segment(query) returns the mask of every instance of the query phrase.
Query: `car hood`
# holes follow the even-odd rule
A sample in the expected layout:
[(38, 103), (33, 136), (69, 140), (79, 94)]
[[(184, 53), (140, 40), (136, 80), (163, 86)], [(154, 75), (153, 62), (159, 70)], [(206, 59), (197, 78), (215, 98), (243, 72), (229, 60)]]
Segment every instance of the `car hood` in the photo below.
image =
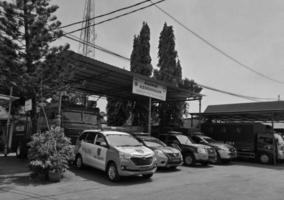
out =
[(164, 153), (179, 153), (180, 151), (175, 148), (171, 147), (160, 147), (156, 148), (152, 148), (152, 150), (159, 150), (163, 152)]
[(154, 152), (150, 149), (144, 146), (127, 146), (125, 147), (115, 147), (118, 151), (124, 153), (129, 154), (133, 156), (153, 156), (154, 154)]
[(211, 143), (209, 144), (215, 147), (224, 148), (226, 148), (229, 149), (234, 147), (228, 144), (225, 144), (221, 142), (217, 142), (215, 143)]
[(207, 145), (199, 144), (192, 143), (193, 144), (182, 145), (186, 147), (186, 146), (189, 147), (202, 148), (208, 148), (208, 146)]

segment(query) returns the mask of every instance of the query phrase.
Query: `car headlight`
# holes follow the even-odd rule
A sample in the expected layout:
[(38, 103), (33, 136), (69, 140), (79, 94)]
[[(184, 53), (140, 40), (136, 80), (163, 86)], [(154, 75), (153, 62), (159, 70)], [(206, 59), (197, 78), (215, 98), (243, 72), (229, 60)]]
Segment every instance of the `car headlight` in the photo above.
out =
[(198, 147), (200, 148), (197, 148), (197, 152), (200, 153), (205, 154), (203, 153), (207, 153), (207, 152), (205, 148)]
[(119, 154), (121, 162), (122, 161), (129, 161), (131, 157), (131, 154), (124, 153), (120, 152)]
[(159, 157), (166, 157), (166, 155), (160, 150), (155, 150), (156, 155)]
[(217, 147), (217, 150), (225, 151), (229, 151), (229, 149), (225, 147)]

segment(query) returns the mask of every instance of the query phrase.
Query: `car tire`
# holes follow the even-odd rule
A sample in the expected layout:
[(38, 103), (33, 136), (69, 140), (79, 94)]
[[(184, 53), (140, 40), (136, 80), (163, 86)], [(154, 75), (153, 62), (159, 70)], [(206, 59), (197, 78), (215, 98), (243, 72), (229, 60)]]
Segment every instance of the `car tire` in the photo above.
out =
[(116, 167), (115, 163), (112, 162), (108, 165), (107, 170), (108, 171), (106, 171), (108, 179), (113, 182), (117, 182), (120, 178), (119, 174), (118, 173), (117, 167)]
[(75, 159), (75, 162), (74, 163), (76, 168), (78, 169), (82, 169), (84, 166), (83, 160), (81, 155), (77, 155)]
[(144, 174), (141, 176), (145, 179), (149, 179), (153, 176), (153, 172), (152, 174)]
[(207, 162), (202, 162), (201, 165), (204, 166), (208, 166), (210, 164)]
[(172, 170), (176, 170), (177, 168), (177, 166), (173, 166), (169, 168)]
[(259, 155), (259, 159), (260, 163), (264, 164), (268, 164), (272, 162), (271, 156), (270, 156), (266, 153), (262, 153)]
[(195, 163), (195, 159), (193, 155), (191, 154), (186, 154), (184, 157), (184, 161), (185, 165), (189, 166), (193, 166)]

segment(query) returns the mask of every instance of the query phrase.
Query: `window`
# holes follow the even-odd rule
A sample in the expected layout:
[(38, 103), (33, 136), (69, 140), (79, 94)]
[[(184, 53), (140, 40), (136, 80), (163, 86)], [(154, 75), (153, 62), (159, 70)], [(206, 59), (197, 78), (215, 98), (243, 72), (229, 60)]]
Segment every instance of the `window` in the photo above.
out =
[(96, 139), (95, 144), (101, 146), (106, 147), (107, 145), (106, 141), (103, 135), (99, 134), (98, 133)]
[(97, 122), (97, 115), (96, 115), (93, 113), (84, 113), (83, 116), (83, 121), (86, 123), (95, 124), (96, 126)]
[(79, 141), (81, 141), (85, 139), (87, 134), (87, 132), (85, 132), (79, 136)]
[(63, 112), (63, 119), (67, 121), (74, 122), (81, 122), (82, 120), (82, 116), (80, 112), (74, 112), (68, 111), (70, 112)]
[(95, 140), (96, 133), (92, 132), (89, 132), (85, 140), (87, 143), (94, 144), (94, 138)]
[(259, 137), (259, 141), (260, 143), (269, 144), (273, 144), (273, 138), (265, 137)]

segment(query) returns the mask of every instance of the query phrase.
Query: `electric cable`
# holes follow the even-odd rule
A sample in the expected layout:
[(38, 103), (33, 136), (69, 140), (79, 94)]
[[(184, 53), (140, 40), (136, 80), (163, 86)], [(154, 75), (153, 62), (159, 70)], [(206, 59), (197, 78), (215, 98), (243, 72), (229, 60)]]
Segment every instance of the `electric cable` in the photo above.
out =
[(126, 16), (133, 13), (143, 10), (149, 7), (151, 7), (155, 5), (164, 1), (166, 0), (161, 0), (157, 2), (151, 4), (129, 12), (107, 19), (94, 24), (88, 25), (90, 26), (85, 26), (85, 27), (74, 30), (66, 33), (61, 36), (63, 36), (74, 33), (75, 32), (81, 31), (81, 30), (89, 28), (89, 27), (99, 25), (104, 23), (110, 21), (117, 19), (121, 17)]
[[(221, 54), (239, 65), (248, 70), (264, 78), (269, 80), (280, 84), (284, 84), (284, 81), (281, 81), (270, 77), (262, 73), (255, 70), (251, 67), (243, 63), (237, 59), (230, 55), (224, 51), (217, 47), (206, 39), (191, 29), (189, 28), (173, 16), (166, 11), (157, 5), (155, 3), (154, 6), (169, 17), (186, 30), (202, 41), (209, 46)], [(150, 0), (152, 2), (153, 4), (152, 0)]]
[(118, 12), (131, 8), (132, 8), (145, 3), (150, 1), (151, 0), (146, 0), (141, 2), (140, 2), (132, 5), (121, 8), (107, 13), (96, 16), (85, 20), (83, 20), (76, 22), (71, 23), (60, 27), (62, 30), (62, 28), (66, 28), (72, 26), (83, 23), (84, 22), (90, 21), (95, 19), (107, 16), (115, 13)]

